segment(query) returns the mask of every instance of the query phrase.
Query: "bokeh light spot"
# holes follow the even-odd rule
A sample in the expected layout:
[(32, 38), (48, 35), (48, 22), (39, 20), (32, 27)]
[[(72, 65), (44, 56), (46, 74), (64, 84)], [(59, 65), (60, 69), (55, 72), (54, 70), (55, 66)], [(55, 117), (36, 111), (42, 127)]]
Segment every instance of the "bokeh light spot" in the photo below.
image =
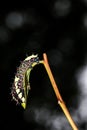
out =
[(9, 13), (6, 17), (6, 22), (5, 20), (7, 27), (9, 27), (11, 29), (16, 29), (22, 26), (24, 21), (23, 18), (22, 14), (18, 12), (13, 12)]
[(56, 17), (61, 16), (66, 16), (68, 13), (69, 15), (71, 4), (69, 0), (56, 0), (56, 2), (54, 4), (53, 10), (54, 14)]

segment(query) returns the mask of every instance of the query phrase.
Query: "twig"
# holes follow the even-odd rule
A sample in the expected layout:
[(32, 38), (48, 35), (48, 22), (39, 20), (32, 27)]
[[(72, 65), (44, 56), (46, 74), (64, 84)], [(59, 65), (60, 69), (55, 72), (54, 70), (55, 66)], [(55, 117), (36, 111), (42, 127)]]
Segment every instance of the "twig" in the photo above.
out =
[(58, 100), (58, 104), (59, 104), (63, 111), (71, 126), (73, 130), (78, 130), (78, 129), (73, 120), (64, 102), (59, 91), (55, 81), (52, 73), (48, 62), (46, 53), (43, 53), (43, 58), (45, 59), (41, 62), (43, 63), (48, 74), (50, 80), (55, 93)]

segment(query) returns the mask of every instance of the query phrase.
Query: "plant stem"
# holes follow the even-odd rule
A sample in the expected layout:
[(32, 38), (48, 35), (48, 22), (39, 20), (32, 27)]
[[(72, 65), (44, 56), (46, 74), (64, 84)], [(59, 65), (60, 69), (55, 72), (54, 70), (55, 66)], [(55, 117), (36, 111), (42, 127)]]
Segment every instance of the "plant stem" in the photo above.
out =
[(44, 59), (42, 63), (43, 63), (48, 74), (50, 80), (55, 93), (58, 100), (58, 104), (59, 104), (63, 111), (71, 126), (73, 130), (78, 130), (78, 129), (73, 120), (64, 102), (59, 91), (55, 81), (52, 73), (48, 62), (46, 53), (43, 53), (43, 57)]

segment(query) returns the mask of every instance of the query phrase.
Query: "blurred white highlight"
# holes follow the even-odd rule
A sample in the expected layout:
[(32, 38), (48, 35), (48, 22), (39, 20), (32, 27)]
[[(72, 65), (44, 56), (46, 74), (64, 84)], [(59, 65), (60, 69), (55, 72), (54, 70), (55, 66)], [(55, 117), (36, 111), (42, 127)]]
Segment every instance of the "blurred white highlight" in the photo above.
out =
[(81, 91), (81, 95), (86, 96), (87, 96), (87, 65), (85, 66), (78, 71), (77, 76), (78, 85), (79, 85)]
[(77, 74), (77, 80), (79, 88), (81, 93), (80, 92), (80, 97), (79, 100), (80, 98), (78, 110), (79, 114), (80, 115), (82, 120), (87, 122), (87, 64), (79, 70)]
[[(70, 126), (65, 116), (63, 115), (65, 114), (61, 114), (61, 115), (55, 112), (56, 111), (52, 111), (49, 109), (44, 107), (42, 108), (32, 108), (33, 117), (34, 119), (33, 120), (37, 123), (41, 125), (45, 126), (45, 128), (49, 128), (51, 130), (60, 130), (65, 129), (70, 130)], [(32, 116), (31, 118), (29, 114), (29, 110), (28, 108), (28, 113), (25, 112), (24, 118), (26, 118), (24, 119), (30, 122), (32, 120)]]

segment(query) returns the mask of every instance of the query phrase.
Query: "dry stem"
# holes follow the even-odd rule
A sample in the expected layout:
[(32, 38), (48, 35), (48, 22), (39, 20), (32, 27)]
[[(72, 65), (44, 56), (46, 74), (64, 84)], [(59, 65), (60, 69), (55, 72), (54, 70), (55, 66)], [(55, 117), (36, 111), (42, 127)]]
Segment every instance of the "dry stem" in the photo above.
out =
[(59, 104), (63, 111), (71, 126), (73, 130), (78, 130), (78, 129), (73, 120), (64, 102), (59, 91), (55, 81), (52, 73), (48, 62), (46, 53), (43, 53), (43, 58), (45, 59), (41, 62), (43, 63), (48, 74), (50, 80), (55, 93), (58, 100), (58, 104)]

